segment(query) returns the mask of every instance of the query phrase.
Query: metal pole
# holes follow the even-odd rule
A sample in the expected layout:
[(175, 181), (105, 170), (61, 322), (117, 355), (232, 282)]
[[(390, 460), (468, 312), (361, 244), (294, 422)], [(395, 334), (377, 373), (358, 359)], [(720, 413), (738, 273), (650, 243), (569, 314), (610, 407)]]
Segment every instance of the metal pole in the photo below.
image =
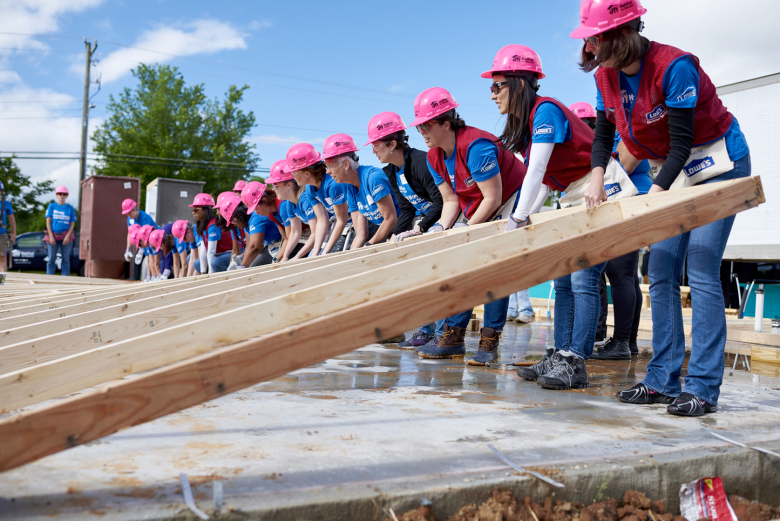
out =
[(97, 47), (97, 42), (94, 43), (94, 47), (85, 37), (84, 42), (86, 46), (86, 53), (85, 74), (83, 102), (82, 123), (81, 146), (79, 164), (79, 196), (78, 198), (79, 210), (81, 210), (81, 201), (82, 197), (81, 188), (81, 182), (86, 178), (86, 159), (88, 135), (89, 100), (90, 78), (90, 70), (92, 59), (92, 55)]

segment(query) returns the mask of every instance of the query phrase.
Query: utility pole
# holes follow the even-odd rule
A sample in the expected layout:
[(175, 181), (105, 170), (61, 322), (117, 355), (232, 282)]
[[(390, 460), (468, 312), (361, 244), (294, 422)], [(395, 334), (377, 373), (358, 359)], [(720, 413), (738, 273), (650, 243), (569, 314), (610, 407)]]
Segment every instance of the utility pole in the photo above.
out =
[(79, 165), (79, 196), (78, 200), (79, 208), (81, 212), (81, 201), (82, 197), (81, 188), (81, 182), (86, 178), (86, 160), (88, 136), (88, 124), (90, 105), (89, 93), (90, 87), (90, 69), (92, 62), (92, 56), (97, 48), (97, 40), (92, 45), (85, 37), (84, 42), (86, 46), (86, 60), (84, 90), (83, 105), (82, 124), (81, 145)]

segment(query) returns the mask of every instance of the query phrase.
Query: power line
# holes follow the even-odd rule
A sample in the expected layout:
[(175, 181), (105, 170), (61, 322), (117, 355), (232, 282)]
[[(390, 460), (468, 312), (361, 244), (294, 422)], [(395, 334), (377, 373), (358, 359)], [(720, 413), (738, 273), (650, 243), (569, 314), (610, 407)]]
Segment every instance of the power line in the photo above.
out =
[[(123, 163), (149, 165), (155, 166), (174, 167), (205, 170), (228, 171), (238, 171), (247, 173), (254, 172), (270, 172), (270, 169), (264, 168), (239, 168), (190, 164), (167, 163), (147, 161), (138, 161), (122, 159), (106, 158), (87, 158), (87, 160), (94, 161), (99, 161), (111, 163)], [(71, 157), (33, 157), (18, 156), (14, 159), (51, 160), (69, 160), (76, 161), (80, 159), (78, 155)]]
[[(171, 158), (156, 156), (146, 156), (126, 154), (92, 152), (88, 152), (87, 155), (93, 155), (111, 157), (117, 157), (139, 159), (148, 159), (160, 161), (172, 161), (180, 163), (184, 162), (189, 163), (221, 165), (247, 166), (247, 163), (217, 161), (182, 158)], [(42, 151), (15, 151), (13, 152), (5, 151), (0, 154), (22, 154), (45, 155), (67, 155), (78, 154), (78, 152), (64, 152)], [(40, 158), (43, 159), (50, 159), (48, 158)]]
[[(40, 104), (49, 103), (82, 103), (82, 100), (20, 100), (0, 100), (0, 103), (6, 103), (10, 104), (17, 103), (42, 103)], [(103, 105), (108, 105), (108, 103), (102, 102), (92, 102), (92, 104)]]
[(27, 48), (4, 47), (0, 47), (0, 50), (28, 51), (32, 51), (52, 53), (71, 54), (82, 54), (81, 52), (71, 51), (65, 51), (45, 49)]

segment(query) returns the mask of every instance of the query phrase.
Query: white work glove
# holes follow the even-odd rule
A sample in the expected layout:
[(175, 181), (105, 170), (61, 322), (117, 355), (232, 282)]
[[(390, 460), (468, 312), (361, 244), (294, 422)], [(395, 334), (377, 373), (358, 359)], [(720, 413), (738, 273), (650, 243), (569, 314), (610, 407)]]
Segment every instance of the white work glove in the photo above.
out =
[(240, 264), (235, 268), (236, 270), (241, 269), (246, 269), (246, 266)]
[(150, 277), (148, 274), (143, 280), (144, 283), (150, 282)]
[(158, 281), (167, 280), (170, 276), (171, 272), (170, 269), (165, 269), (162, 274), (158, 277), (157, 278)]
[(235, 270), (237, 265), (239, 265), (242, 261), (243, 260), (241, 255), (232, 255), (231, 262), (228, 266), (227, 271), (231, 271)]
[(142, 262), (144, 255), (143, 250), (141, 249), (139, 249), (135, 256), (135, 264), (140, 265)]
[(436, 233), (444, 231), (444, 226), (437, 222), (428, 229), (427, 234)]
[(415, 227), (414, 229), (404, 232), (394, 236), (393, 242), (400, 242), (407, 238), (421, 235), (421, 232)]
[(462, 222), (458, 222), (453, 225), (452, 229), (454, 229), (468, 226), (468, 223)]
[(124, 257), (125, 261), (130, 262), (133, 260), (132, 248), (130, 247), (128, 247), (125, 252)]
[(529, 220), (520, 221), (516, 220), (513, 216), (509, 216), (506, 227), (504, 231), (506, 232), (521, 228), (529, 225)]

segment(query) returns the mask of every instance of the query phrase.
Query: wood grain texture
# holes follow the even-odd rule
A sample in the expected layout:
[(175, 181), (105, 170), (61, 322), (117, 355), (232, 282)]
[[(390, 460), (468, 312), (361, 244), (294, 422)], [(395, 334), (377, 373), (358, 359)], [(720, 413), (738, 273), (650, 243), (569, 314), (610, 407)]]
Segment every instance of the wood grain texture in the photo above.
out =
[(780, 349), (774, 347), (758, 346), (751, 346), (751, 361), (756, 362), (760, 362), (770, 364), (780, 364)]
[[(410, 284), (404, 289), (379, 298), (372, 297), (370, 287), (363, 290), (368, 296), (363, 302), (259, 338), (253, 339), (130, 379), (0, 420), (0, 471), (10, 469), (53, 453), (106, 436), (126, 427), (137, 425), (347, 352), (381, 338), (395, 335), (418, 323), (427, 322), (458, 309), (467, 309), (485, 301), (504, 297), (518, 290), (625, 254), (647, 243), (654, 243), (688, 230), (693, 220), (700, 226), (756, 206), (759, 201), (749, 193), (752, 187), (740, 182), (693, 196), (682, 206), (668, 205), (641, 215), (528, 249), (522, 244), (507, 244), (503, 253), (470, 269), (456, 268), (464, 259), (455, 254), (440, 254), (436, 269), (456, 267), (455, 272), (420, 285)], [(463, 250), (500, 241), (496, 239), (520, 237), (523, 231), (518, 230), (459, 247)]]

